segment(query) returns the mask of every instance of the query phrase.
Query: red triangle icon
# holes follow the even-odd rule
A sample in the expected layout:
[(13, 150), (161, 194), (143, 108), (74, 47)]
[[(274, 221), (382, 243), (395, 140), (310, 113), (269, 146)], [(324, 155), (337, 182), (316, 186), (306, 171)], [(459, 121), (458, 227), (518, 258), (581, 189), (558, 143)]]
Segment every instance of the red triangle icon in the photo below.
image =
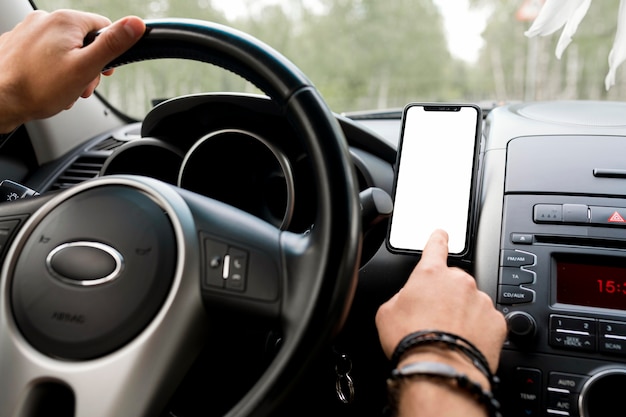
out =
[(608, 220), (608, 222), (626, 223), (626, 221), (616, 210)]

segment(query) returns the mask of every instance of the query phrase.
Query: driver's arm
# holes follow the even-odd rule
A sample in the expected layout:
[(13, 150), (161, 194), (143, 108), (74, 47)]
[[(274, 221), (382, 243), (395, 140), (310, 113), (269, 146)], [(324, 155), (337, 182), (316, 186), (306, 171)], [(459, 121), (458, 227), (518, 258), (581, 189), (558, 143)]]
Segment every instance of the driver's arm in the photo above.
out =
[[(145, 24), (138, 17), (126, 17), (112, 24), (107, 18), (94, 14), (70, 10), (61, 10), (53, 12), (34, 11), (12, 30), (0, 35), (0, 133), (7, 133), (26, 121), (48, 117), (71, 107), (78, 98), (90, 96), (99, 82), (102, 69), (106, 64), (129, 48), (140, 39), (145, 30)], [(112, 25), (91, 44), (83, 48), (84, 39), (88, 33), (101, 29)]]
[[(389, 358), (398, 344), (406, 335), (421, 330), (437, 330), (452, 333), (469, 340), (485, 355), (492, 372), (496, 371), (501, 349), (506, 333), (506, 326), (503, 316), (494, 308), (491, 298), (477, 289), (475, 281), (471, 276), (460, 269), (447, 267), (447, 233), (437, 230), (431, 237), (418, 264), (401, 290), (381, 307), (375, 317), (382, 349)], [(397, 397), (398, 412), (400, 416), (418, 415), (425, 416), (434, 415), (483, 416), (487, 414), (486, 408), (461, 389), (435, 378), (409, 377), (400, 381)], [(398, 367), (417, 362), (436, 362), (450, 365), (460, 373), (464, 374), (488, 391), (492, 388), (487, 379), (463, 354), (434, 344), (407, 351), (400, 359)]]

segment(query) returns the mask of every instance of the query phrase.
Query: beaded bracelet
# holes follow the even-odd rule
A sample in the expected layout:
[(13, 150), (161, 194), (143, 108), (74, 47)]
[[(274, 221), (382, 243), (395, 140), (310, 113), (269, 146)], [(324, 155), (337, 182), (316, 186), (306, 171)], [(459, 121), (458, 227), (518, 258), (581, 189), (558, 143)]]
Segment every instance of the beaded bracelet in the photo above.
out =
[(409, 350), (420, 346), (436, 344), (442, 344), (449, 349), (458, 351), (465, 355), (470, 361), (487, 379), (493, 390), (498, 385), (499, 381), (498, 377), (493, 374), (485, 357), (476, 346), (469, 341), (460, 336), (450, 333), (434, 330), (425, 330), (409, 334), (401, 340), (394, 351), (391, 359), (392, 367), (397, 367), (399, 361), (404, 354)]
[[(500, 404), (491, 392), (483, 389), (480, 385), (467, 377), (467, 375), (460, 373), (453, 367), (444, 363), (434, 362), (417, 362), (406, 365), (401, 368), (393, 370), (390, 377), (387, 382), (390, 392), (395, 392), (400, 381), (406, 378), (417, 377), (435, 378), (449, 381), (453, 386), (462, 390), (467, 393), (480, 404), (486, 407), (490, 417), (502, 417), (500, 411)], [(396, 398), (392, 398), (393, 408), (395, 408)]]

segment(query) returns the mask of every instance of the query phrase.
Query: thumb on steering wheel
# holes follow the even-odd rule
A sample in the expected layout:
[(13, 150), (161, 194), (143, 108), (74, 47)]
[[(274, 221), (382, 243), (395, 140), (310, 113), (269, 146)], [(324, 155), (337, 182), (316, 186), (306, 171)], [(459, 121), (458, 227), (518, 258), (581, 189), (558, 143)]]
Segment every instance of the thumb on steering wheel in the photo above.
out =
[[(127, 16), (115, 22), (111, 25), (101, 30), (97, 36), (90, 44), (87, 38), (85, 43), (89, 43), (84, 49), (87, 58), (90, 62), (97, 63), (101, 68), (127, 50), (137, 42), (144, 34), (146, 27), (142, 19), (135, 16)], [(106, 75), (113, 71), (110, 70), (103, 73)]]

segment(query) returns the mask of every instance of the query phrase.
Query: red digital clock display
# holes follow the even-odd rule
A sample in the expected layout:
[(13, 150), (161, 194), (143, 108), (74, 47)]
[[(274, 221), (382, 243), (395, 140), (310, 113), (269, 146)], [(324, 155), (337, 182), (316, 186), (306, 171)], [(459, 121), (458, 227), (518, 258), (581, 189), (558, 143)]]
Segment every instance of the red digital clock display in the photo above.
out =
[(556, 259), (556, 301), (560, 303), (602, 308), (626, 310), (626, 259), (602, 258), (588, 260), (594, 262), (575, 262), (570, 259), (565, 260), (561, 259)]

